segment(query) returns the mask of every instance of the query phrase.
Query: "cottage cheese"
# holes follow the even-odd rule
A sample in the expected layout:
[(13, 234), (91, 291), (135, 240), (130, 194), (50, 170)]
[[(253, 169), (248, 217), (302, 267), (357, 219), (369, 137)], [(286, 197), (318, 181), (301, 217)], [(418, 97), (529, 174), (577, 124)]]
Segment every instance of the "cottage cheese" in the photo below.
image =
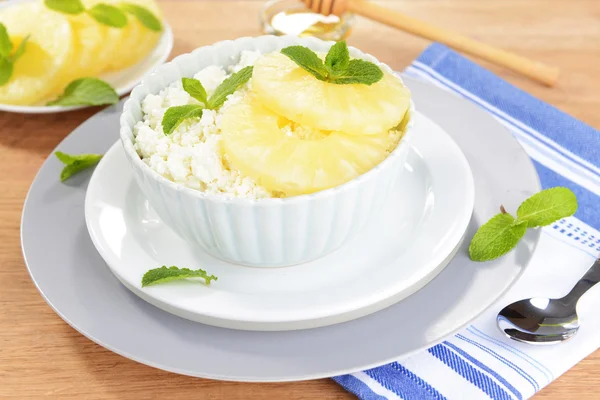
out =
[[(134, 147), (145, 163), (155, 171), (166, 178), (182, 185), (208, 193), (253, 199), (275, 197), (273, 193), (258, 184), (252, 179), (231, 168), (221, 149), (220, 122), (221, 111), (241, 98), (246, 89), (239, 90), (230, 96), (222, 108), (217, 111), (205, 110), (200, 120), (194, 119), (186, 120), (169, 136), (164, 135), (161, 123), (164, 113), (169, 107), (190, 104), (200, 104), (183, 89), (180, 79), (156, 95), (150, 94), (142, 101), (143, 120), (137, 123), (134, 128), (135, 143)], [(226, 69), (219, 66), (210, 66), (197, 73), (194, 78), (200, 80), (209, 96), (223, 80), (233, 73), (254, 64), (261, 53), (245, 51), (241, 55), (238, 63)]]

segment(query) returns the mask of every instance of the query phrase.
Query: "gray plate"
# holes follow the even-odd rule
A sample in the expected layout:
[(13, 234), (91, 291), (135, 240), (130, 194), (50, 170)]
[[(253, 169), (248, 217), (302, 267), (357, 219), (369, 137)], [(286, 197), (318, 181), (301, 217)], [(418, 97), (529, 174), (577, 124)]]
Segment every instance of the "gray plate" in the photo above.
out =
[[(516, 282), (528, 263), (540, 235), (539, 230), (529, 232), (514, 252), (491, 263), (472, 263), (467, 254), (468, 243), (477, 226), (499, 211), (500, 204), (514, 210), (523, 199), (540, 190), (539, 180), (530, 159), (508, 131), (476, 106), (436, 87), (406, 77), (405, 81), (411, 89), (418, 109), (446, 130), (459, 145), (470, 163), (476, 186), (474, 215), (464, 243), (451, 263), (428, 285), (402, 302), (364, 318), (337, 325), (308, 330), (277, 332), (238, 331), (208, 326), (186, 320), (159, 310), (131, 293), (112, 275), (90, 240), (84, 220), (84, 197), (90, 171), (80, 174), (64, 184), (59, 182), (60, 164), (52, 155), (43, 165), (33, 183), (24, 206), (21, 231), (23, 252), (31, 277), (50, 306), (70, 325), (95, 342), (121, 355), (151, 366), (183, 374), (208, 378), (245, 381), (280, 381), (310, 379), (337, 375), (379, 365), (433, 345), (466, 325), (489, 307)], [(102, 154), (118, 139), (120, 106), (107, 108), (82, 124), (59, 145), (60, 150), (71, 153), (93, 152)]]

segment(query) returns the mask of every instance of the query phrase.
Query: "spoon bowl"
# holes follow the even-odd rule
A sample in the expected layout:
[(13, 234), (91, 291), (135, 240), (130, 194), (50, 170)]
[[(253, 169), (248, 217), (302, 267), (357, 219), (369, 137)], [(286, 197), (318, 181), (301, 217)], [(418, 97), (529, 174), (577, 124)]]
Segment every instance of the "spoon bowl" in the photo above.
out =
[(498, 327), (509, 337), (517, 341), (535, 344), (549, 344), (558, 343), (569, 339), (575, 335), (580, 326), (576, 308), (578, 300), (592, 287), (600, 281), (600, 260), (597, 260), (567, 295), (559, 299), (535, 298), (520, 300), (505, 307), (497, 316)]

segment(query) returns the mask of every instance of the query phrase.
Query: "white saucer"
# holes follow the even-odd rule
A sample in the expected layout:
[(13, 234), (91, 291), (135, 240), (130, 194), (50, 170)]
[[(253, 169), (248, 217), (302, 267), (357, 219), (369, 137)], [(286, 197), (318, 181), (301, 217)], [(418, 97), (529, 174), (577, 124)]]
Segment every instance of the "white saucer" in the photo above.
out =
[[(163, 33), (159, 41), (152, 52), (145, 58), (138, 63), (126, 69), (100, 75), (99, 78), (109, 83), (115, 90), (120, 97), (128, 93), (140, 82), (144, 75), (152, 71), (167, 60), (172, 50), (174, 41), (173, 34), (170, 26), (163, 19)], [(91, 106), (47, 106), (43, 105), (27, 106), (4, 104), (0, 103), (0, 111), (31, 114), (42, 114), (64, 112), (82, 109)], [(0, 9), (4, 7), (9, 7), (19, 2), (28, 2), (32, 0), (21, 0), (19, 1), (11, 1), (0, 4)]]
[[(332, 254), (318, 260), (293, 267), (264, 269), (239, 266), (218, 260), (187, 243), (160, 221), (135, 183), (120, 142), (115, 143), (97, 167), (88, 187), (85, 205), (86, 222), (92, 241), (117, 278), (134, 293), (163, 310), (194, 321), (227, 328), (250, 330), (287, 330), (319, 327), (355, 319), (372, 313), (404, 299), (431, 281), (448, 263), (461, 241), (470, 220), (474, 201), (474, 185), (469, 165), (458, 146), (440, 127), (419, 113), (416, 118), (413, 146), (404, 173), (393, 189), (388, 204), (360, 235)], [(141, 289), (141, 278), (146, 271), (163, 265), (205, 269), (220, 279), (208, 286), (186, 280)]]

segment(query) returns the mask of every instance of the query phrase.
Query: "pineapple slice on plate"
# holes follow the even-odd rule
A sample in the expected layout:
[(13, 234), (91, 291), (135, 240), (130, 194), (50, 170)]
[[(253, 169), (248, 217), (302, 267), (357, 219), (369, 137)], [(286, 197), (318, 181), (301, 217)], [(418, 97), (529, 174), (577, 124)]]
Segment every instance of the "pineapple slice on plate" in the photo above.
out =
[(86, 14), (81, 14), (68, 17), (71, 25), (74, 37), (75, 53), (71, 74), (69, 81), (82, 77), (96, 76), (105, 69), (110, 58), (111, 49), (105, 46), (106, 26), (99, 23)]
[(397, 143), (398, 135), (392, 135), (388, 132), (370, 135), (350, 135), (335, 131), (326, 131), (311, 129), (279, 116), (262, 105), (255, 95), (249, 93), (240, 102), (224, 107), (221, 121), (222, 143), (224, 153), (231, 166), (255, 180), (269, 190), (282, 192), (287, 196), (306, 194), (338, 186), (351, 180), (373, 168), (388, 156), (391, 145)]
[[(137, 63), (146, 57), (156, 46), (163, 32), (152, 31), (144, 26), (135, 18), (130, 18), (129, 21), (139, 25), (139, 39), (136, 46), (131, 49), (131, 55), (133, 62), (131, 63)], [(125, 2), (141, 6), (152, 12), (159, 20), (163, 21), (163, 15), (161, 10), (157, 3), (153, 0), (128, 0)], [(129, 17), (133, 17), (130, 14)]]
[(13, 43), (13, 52), (27, 35), (31, 35), (23, 54), (15, 63), (12, 77), (6, 84), (0, 87), (0, 103), (22, 105), (34, 104), (47, 99), (64, 79), (71, 66), (73, 51), (73, 39), (72, 30), (67, 18), (61, 14), (48, 10), (40, 3), (27, 3), (15, 5), (0, 11), (0, 22), (5, 25)]
[(300, 124), (323, 130), (340, 131), (350, 134), (361, 135), (379, 134), (396, 126), (410, 107), (410, 92), (397, 77), (384, 70), (384, 77), (378, 82), (372, 85), (356, 84), (333, 84), (319, 80), (281, 53), (270, 53), (259, 59), (254, 67), (252, 85), (261, 101), (274, 112)]

